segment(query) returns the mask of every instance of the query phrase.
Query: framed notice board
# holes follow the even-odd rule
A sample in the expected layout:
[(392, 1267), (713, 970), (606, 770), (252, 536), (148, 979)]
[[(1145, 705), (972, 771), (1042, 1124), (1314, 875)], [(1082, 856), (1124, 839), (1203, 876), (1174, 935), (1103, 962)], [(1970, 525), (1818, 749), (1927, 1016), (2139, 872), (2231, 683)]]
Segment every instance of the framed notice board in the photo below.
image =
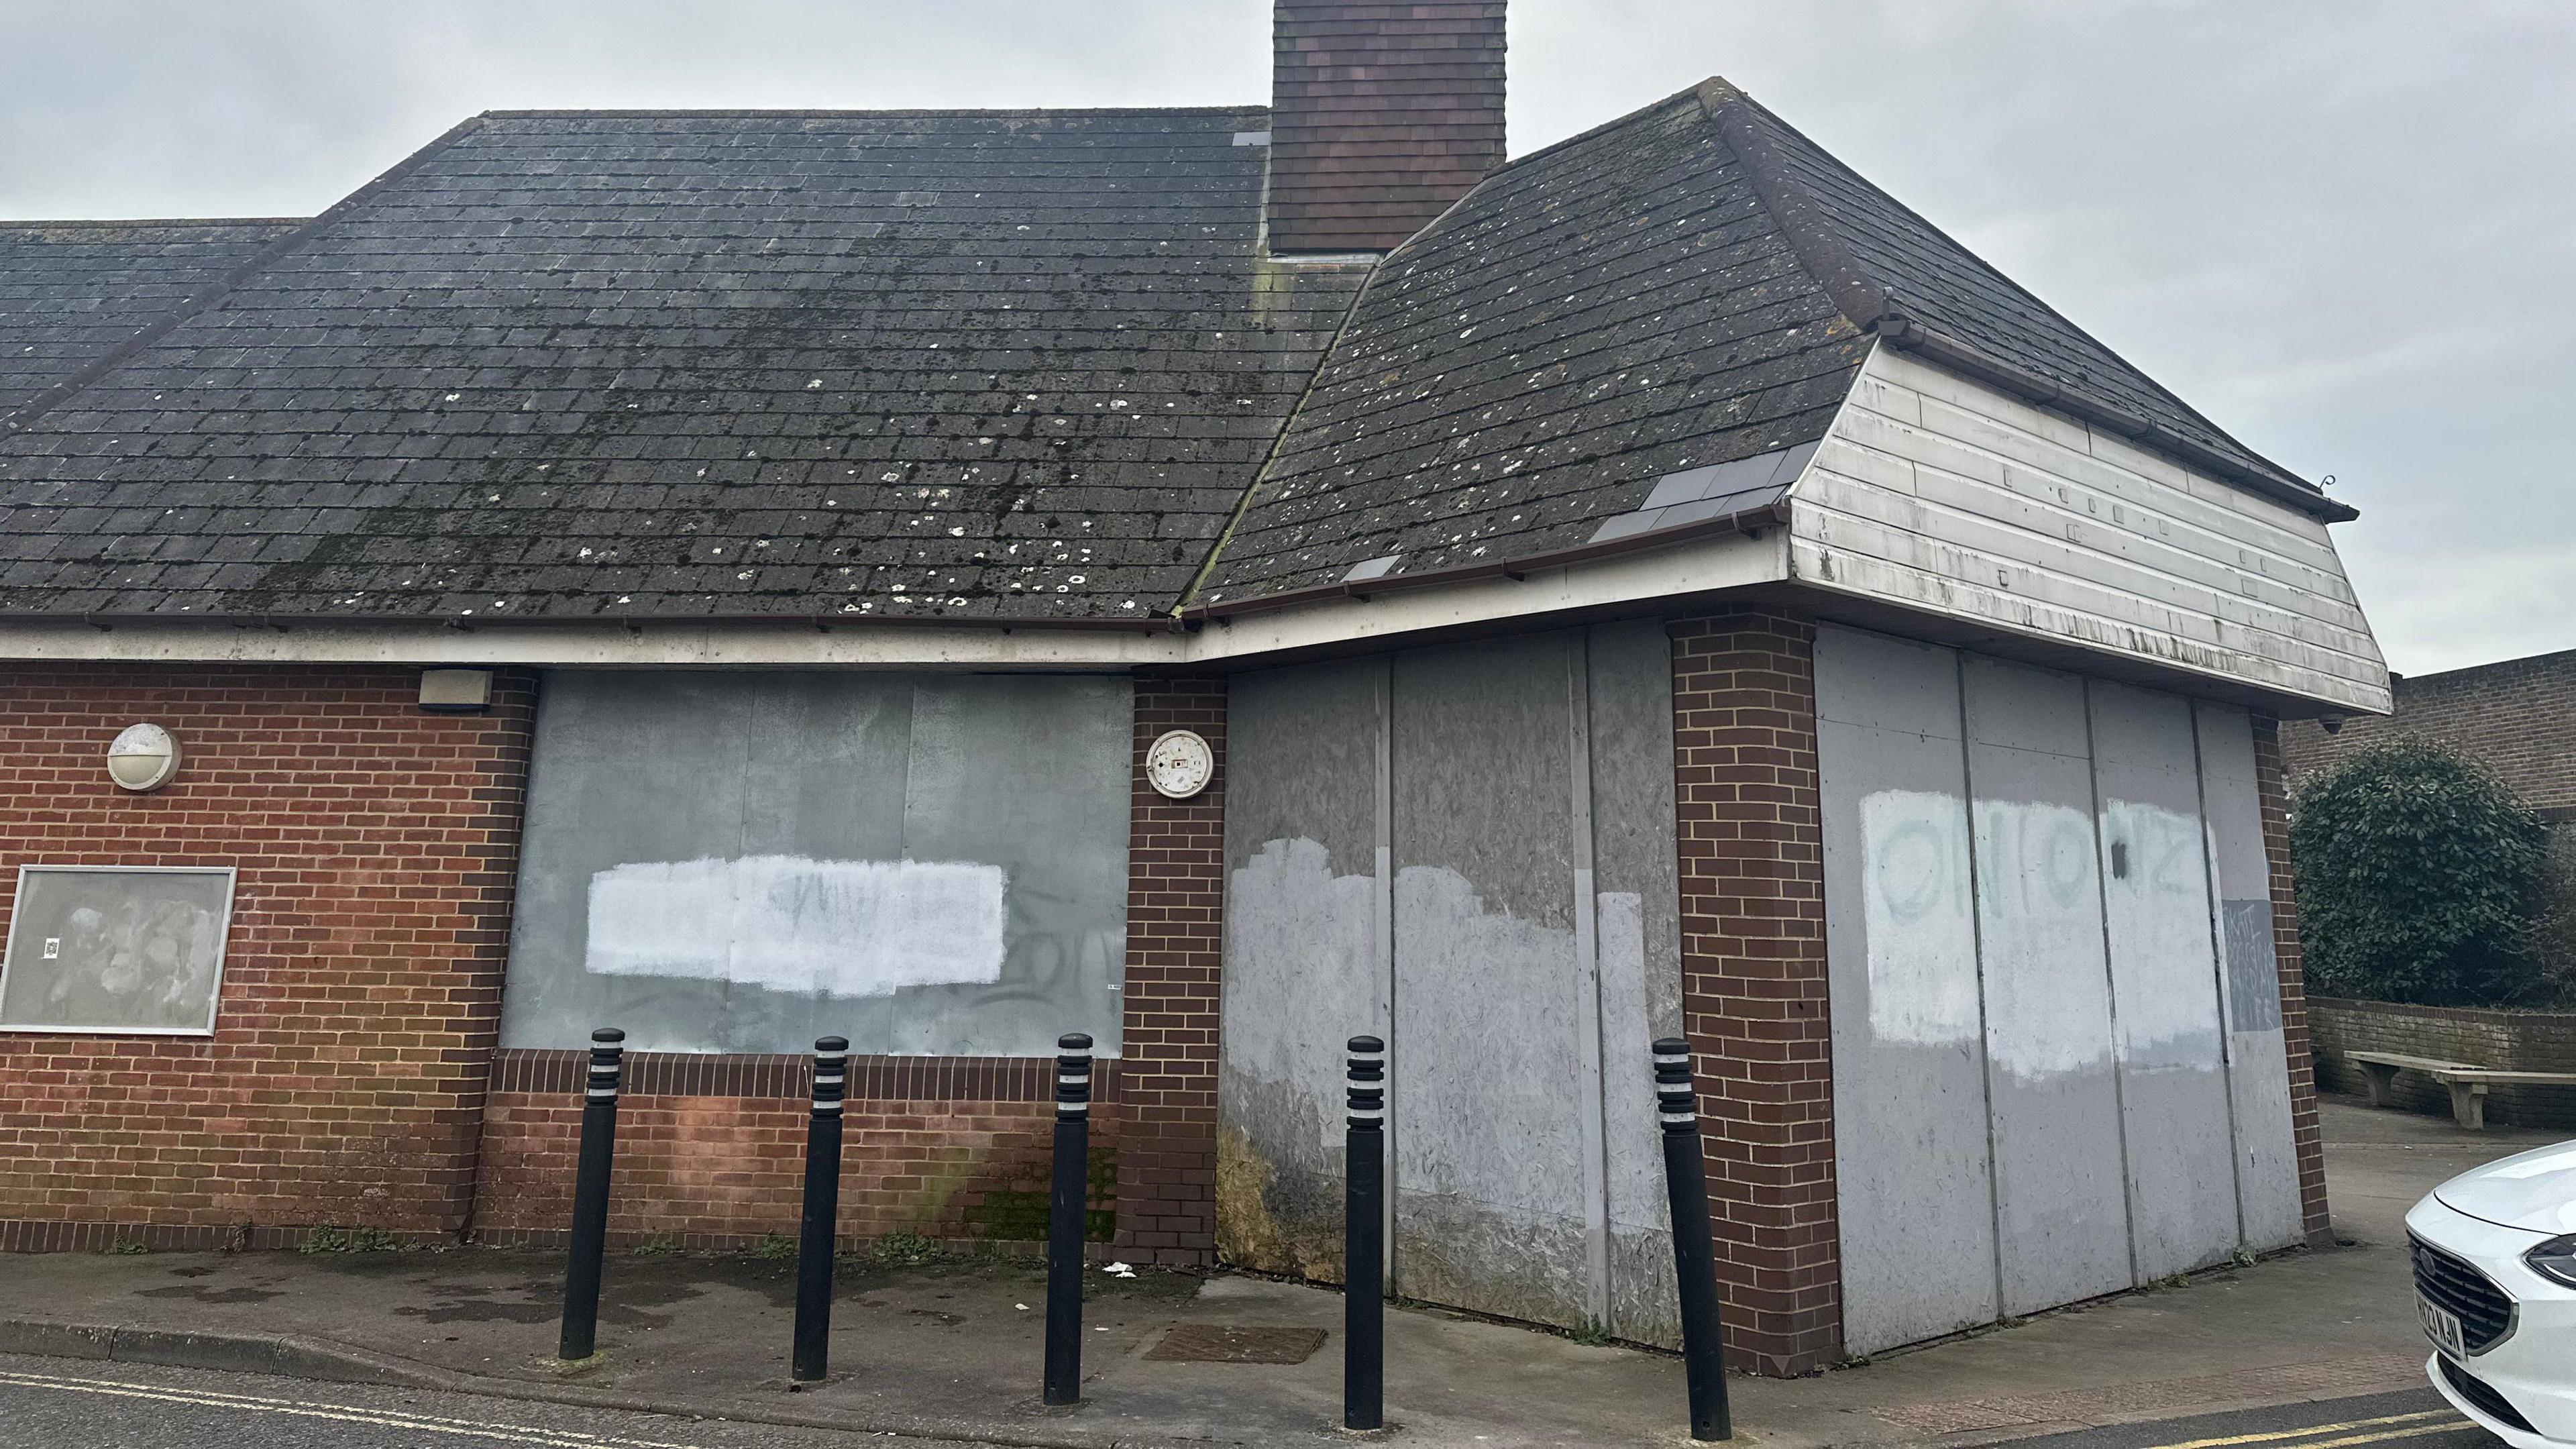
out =
[(21, 867), (5, 951), (0, 957), (0, 1031), (80, 1032), (109, 1034), (210, 1035), (213, 1030), (236, 874), (230, 866), (202, 867), (26, 865)]

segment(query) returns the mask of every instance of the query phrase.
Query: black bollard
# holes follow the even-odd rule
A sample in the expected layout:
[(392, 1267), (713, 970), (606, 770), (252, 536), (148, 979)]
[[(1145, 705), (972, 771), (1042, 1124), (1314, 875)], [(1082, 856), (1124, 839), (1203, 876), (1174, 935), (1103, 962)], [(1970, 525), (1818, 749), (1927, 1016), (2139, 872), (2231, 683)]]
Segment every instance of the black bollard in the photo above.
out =
[(829, 1326), (837, 1229), (837, 1203), (841, 1164), (848, 1041), (836, 1035), (816, 1040), (800, 1232), (791, 1379), (798, 1383), (820, 1381), (827, 1373)]
[(559, 1358), (572, 1362), (594, 1355), (597, 1314), (604, 1251), (616, 1118), (622, 1068), (623, 1032), (613, 1027), (593, 1031), (577, 1170), (564, 1308), (559, 1339)]
[(1058, 1075), (1048, 1227), (1048, 1263), (1043, 1400), (1049, 1406), (1072, 1405), (1080, 1399), (1082, 1307), (1088, 1172), (1088, 1110), (1091, 1092), (1093, 1038), (1073, 1032), (1059, 1037)]
[(1707, 1203), (1704, 1158), (1687, 1040), (1663, 1037), (1653, 1044), (1654, 1074), (1663, 1142), (1692, 1437), (1702, 1442), (1731, 1439), (1731, 1424), (1723, 1368), (1713, 1249)]
[(1383, 1228), (1385, 1048), (1380, 1038), (1362, 1035), (1349, 1038), (1347, 1076), (1345, 1340), (1344, 1361), (1344, 1426), (1352, 1431), (1383, 1428)]

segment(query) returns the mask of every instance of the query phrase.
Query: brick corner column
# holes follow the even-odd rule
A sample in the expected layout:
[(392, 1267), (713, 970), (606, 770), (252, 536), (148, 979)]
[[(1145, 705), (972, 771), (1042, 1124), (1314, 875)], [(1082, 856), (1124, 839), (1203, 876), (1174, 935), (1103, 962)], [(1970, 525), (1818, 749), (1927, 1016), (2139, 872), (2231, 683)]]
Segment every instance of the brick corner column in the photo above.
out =
[(1784, 613), (1748, 612), (1675, 622), (1670, 626), (1684, 1013), (1698, 1084), (1727, 1347), (1736, 1364), (1773, 1377), (1811, 1372), (1841, 1358), (1842, 1330), (1812, 624)]
[(2253, 717), (2253, 739), (2263, 838), (2269, 871), (2275, 954), (2286, 1055), (2295, 1155), (2299, 1177), (2304, 1233), (2311, 1246), (2329, 1246), (2332, 1238), (2310, 1036), (2305, 1005), (2301, 946), (2288, 841), (2288, 804), (2279, 720), (2259, 713)]
[[(1214, 1263), (1222, 896), (1223, 892), (1226, 684), (1222, 678), (1153, 678), (1136, 680), (1122, 1053), (1115, 1084), (1118, 1118), (1117, 1249), (1130, 1260), (1163, 1265), (1201, 1266)], [(1146, 780), (1143, 759), (1154, 740), (1171, 729), (1191, 729), (1209, 741), (1216, 767), (1207, 789), (1185, 801), (1163, 798)]]
[(461, 925), (454, 939), (463, 959), (457, 985), (449, 992), (463, 1073), (447, 1113), (455, 1122), (464, 1146), (444, 1185), (444, 1226), (451, 1232), (471, 1231), (481, 1206), (483, 1135), (488, 1117), (525, 821), (526, 794), (533, 753), (539, 679), (530, 669), (495, 669), (488, 712), (457, 721), (468, 739), (466, 750), (479, 781), (470, 792), (481, 818), (476, 835), (462, 843), (468, 865), (458, 881)]

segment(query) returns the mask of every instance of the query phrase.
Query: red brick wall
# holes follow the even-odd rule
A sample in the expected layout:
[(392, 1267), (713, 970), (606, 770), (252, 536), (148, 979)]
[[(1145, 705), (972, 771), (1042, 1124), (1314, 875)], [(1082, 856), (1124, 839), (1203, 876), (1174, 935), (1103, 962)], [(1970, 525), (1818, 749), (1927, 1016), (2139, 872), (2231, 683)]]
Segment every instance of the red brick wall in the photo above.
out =
[[(901, 1231), (951, 1244), (1042, 1239), (1053, 1121), (1053, 1059), (852, 1058), (838, 1224), (841, 1237), (862, 1241)], [(741, 1248), (770, 1233), (794, 1236), (799, 1226), (811, 1075), (807, 1056), (632, 1054), (627, 1059), (611, 1189), (611, 1242), (626, 1247), (658, 1241), (690, 1250)], [(567, 1234), (587, 1053), (568, 1051), (501, 1052), (486, 1130), (476, 1237), (486, 1242), (560, 1244)], [(1113, 1102), (1095, 1108), (1091, 1135), (1095, 1162), (1115, 1153), (1118, 1119)], [(1115, 1063), (1104, 1063), (1099, 1090), (1115, 1097)], [(1115, 1195), (1099, 1184), (1093, 1211), (1112, 1209)]]
[(2331, 1240), (2309, 1023), (2304, 992), (2302, 960), (2288, 843), (2288, 816), (2280, 722), (2260, 714), (2254, 716), (2253, 739), (2275, 934), (2274, 944), (2287, 1055), (2295, 1155), (2299, 1170), (2304, 1229), (2312, 1244), (2323, 1245)]
[(2401, 737), (2439, 740), (2488, 766), (2529, 805), (2563, 818), (2576, 818), (2576, 650), (2394, 681), (2395, 713), (2387, 718), (2355, 717), (2330, 736), (2311, 720), (2282, 725), (2283, 756), (2293, 784), (2309, 773), (2369, 745)]
[(1841, 1319), (1823, 879), (1811, 625), (1779, 614), (1743, 613), (1672, 624), (1675, 763), (1685, 1026), (1693, 1047), (1729, 1356), (1737, 1366), (1776, 1376), (1808, 1372), (1840, 1358)]
[[(461, 1227), (468, 1211), (503, 968), (533, 697), (527, 681), (503, 675), (488, 715), (423, 715), (413, 669), (61, 666), (0, 669), (0, 910), (8, 907), (21, 863), (235, 865), (239, 872), (214, 1034), (210, 1039), (0, 1033), (0, 1248), (80, 1247), (111, 1237), (175, 1246), (279, 1239), (282, 1230), (329, 1223), (433, 1234)], [(148, 720), (170, 728), (182, 748), (178, 778), (152, 795), (127, 795), (105, 778), (104, 748), (123, 725)]]
[[(1137, 1262), (1204, 1265), (1214, 1260), (1219, 991), (1223, 889), (1226, 690), (1223, 679), (1146, 679), (1137, 681), (1122, 1062), (1120, 1066), (1119, 1247)], [(1171, 729), (1192, 729), (1208, 740), (1218, 764), (1208, 789), (1188, 800), (1166, 800), (1145, 781), (1143, 758), (1153, 740)]]
[(1503, 0), (1278, 0), (1275, 9), (1273, 101), (1268, 191), (1268, 242), (1274, 251), (1390, 250), (1428, 224), (1504, 160), (1505, 25)]

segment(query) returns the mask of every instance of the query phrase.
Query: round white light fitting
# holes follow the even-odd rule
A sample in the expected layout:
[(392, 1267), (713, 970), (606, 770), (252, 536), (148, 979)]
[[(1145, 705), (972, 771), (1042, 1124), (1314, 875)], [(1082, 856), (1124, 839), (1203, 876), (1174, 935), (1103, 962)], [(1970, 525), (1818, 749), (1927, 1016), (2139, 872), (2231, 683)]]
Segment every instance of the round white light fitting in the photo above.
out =
[(1148, 783), (1163, 796), (1176, 799), (1189, 798), (1203, 791), (1212, 780), (1214, 764), (1212, 748), (1202, 736), (1190, 730), (1172, 730), (1158, 737), (1146, 753), (1145, 768)]
[(179, 764), (179, 747), (174, 737), (160, 725), (141, 722), (123, 729), (109, 746), (107, 754), (108, 774), (117, 786), (133, 793), (150, 792), (167, 783), (175, 774)]

